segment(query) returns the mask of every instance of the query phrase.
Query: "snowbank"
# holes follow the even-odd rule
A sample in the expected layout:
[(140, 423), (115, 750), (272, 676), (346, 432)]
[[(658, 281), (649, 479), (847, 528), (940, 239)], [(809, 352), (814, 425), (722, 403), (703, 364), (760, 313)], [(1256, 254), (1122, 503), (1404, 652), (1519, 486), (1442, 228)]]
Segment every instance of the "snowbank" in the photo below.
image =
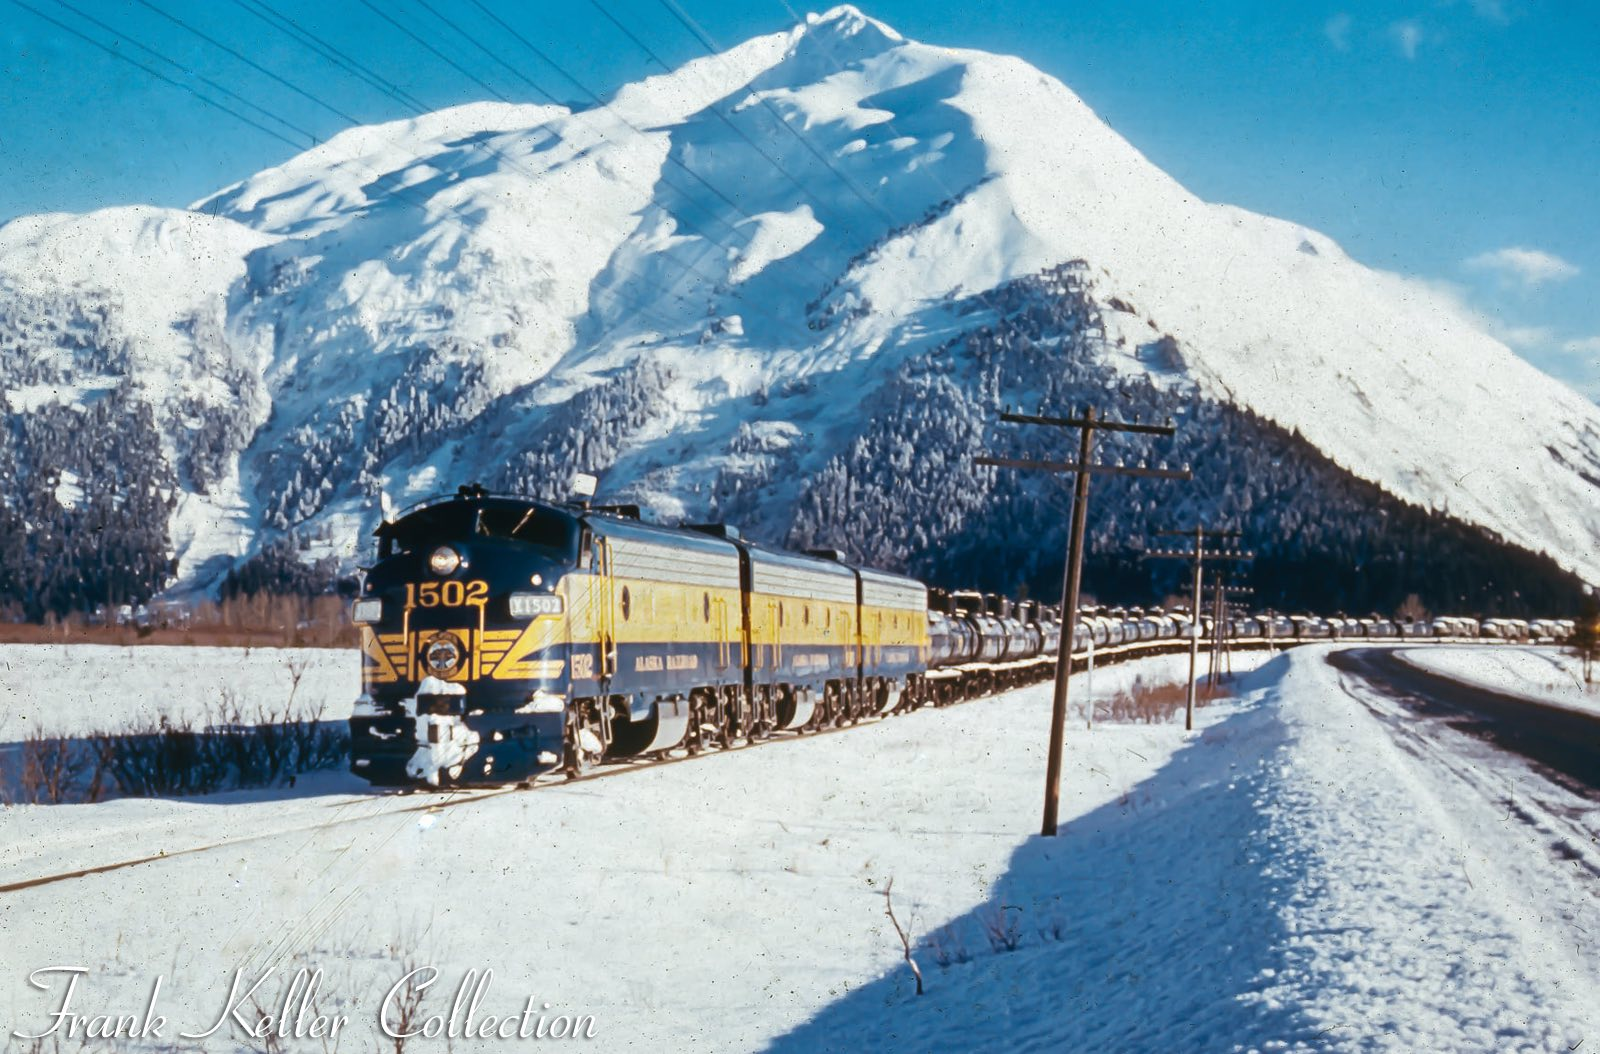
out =
[[(1574, 931), (1592, 908), (1592, 875), (1549, 853), (1548, 831), (1508, 824), (1488, 760), (1475, 767), (1477, 783), (1464, 784), (1447, 761), (1399, 748), (1388, 720), (1407, 720), (1399, 707), (1376, 713), (1345, 692), (1318, 648), (1295, 650), (1256, 674), (1241, 705), (1209, 713), (1205, 732), (1124, 797), (1078, 813), (1059, 842), (1034, 839), (1018, 847), (985, 902), (953, 923), (921, 952), (930, 993), (916, 998), (904, 967), (846, 996), (774, 1045), (775, 1051), (980, 1049), (1099, 1050), (1503, 1051), (1569, 1049), (1600, 1024), (1587, 998), (1600, 982), (1600, 955)], [(1015, 951), (995, 951), (989, 935), (999, 917), (1014, 918), (1022, 936)], [(953, 948), (969, 959), (938, 967)]]
[(1600, 714), (1600, 690), (1587, 689), (1583, 683), (1582, 664), (1578, 658), (1550, 648), (1516, 648), (1493, 647), (1403, 651), (1397, 654), (1406, 663), (1423, 671), (1496, 692), (1569, 709)]

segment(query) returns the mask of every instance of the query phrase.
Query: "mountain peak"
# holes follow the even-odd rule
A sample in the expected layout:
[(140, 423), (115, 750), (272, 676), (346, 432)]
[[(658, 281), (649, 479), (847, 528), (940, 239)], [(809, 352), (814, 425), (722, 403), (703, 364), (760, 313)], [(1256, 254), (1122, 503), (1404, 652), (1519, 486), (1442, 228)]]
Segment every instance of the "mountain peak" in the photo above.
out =
[(849, 38), (864, 33), (875, 34), (883, 43), (890, 44), (904, 42), (904, 38), (890, 26), (865, 14), (852, 4), (840, 4), (820, 14), (808, 13), (804, 20), (807, 33), (813, 33), (825, 30), (840, 38)]

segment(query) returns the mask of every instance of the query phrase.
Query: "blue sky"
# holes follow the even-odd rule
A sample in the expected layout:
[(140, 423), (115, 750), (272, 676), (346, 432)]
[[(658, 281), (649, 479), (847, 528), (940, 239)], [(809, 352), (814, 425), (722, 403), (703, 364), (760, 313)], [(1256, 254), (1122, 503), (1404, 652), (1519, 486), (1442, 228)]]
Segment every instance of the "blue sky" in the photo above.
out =
[[(861, 7), (916, 40), (1020, 55), (1065, 82), (1151, 159), (1202, 196), (1301, 222), (1329, 234), (1362, 262), (1452, 286), (1530, 360), (1600, 399), (1600, 4), (1579, 0), (1337, 0), (1328, 4), (1255, 0), (1121, 0), (1090, 4), (1047, 0), (880, 0)], [(433, 108), (489, 96), (488, 92), (386, 23), (377, 12), (392, 12), (507, 98), (537, 101), (533, 90), (473, 52), (418, 4), (425, 3), (528, 69), (534, 81), (566, 100), (583, 97), (468, 0), (351, 0), (64, 0), (22, 2), (182, 81), (184, 75), (139, 51), (136, 40), (321, 138), (340, 130), (348, 117), (374, 122), (403, 115), (402, 104), (313, 56), (249, 12), (260, 1), (326, 39)], [(88, 44), (10, 0), (0, 0), (0, 222), (20, 214), (139, 202), (181, 205), (286, 157), (291, 148)], [(477, 0), (599, 93), (654, 70), (650, 60), (589, 0), (562, 3)], [(783, 0), (680, 1), (723, 47), (790, 22)], [(671, 64), (700, 55), (700, 45), (657, 0), (601, 0), (607, 10)], [(342, 117), (182, 29), (165, 12), (342, 111)]]

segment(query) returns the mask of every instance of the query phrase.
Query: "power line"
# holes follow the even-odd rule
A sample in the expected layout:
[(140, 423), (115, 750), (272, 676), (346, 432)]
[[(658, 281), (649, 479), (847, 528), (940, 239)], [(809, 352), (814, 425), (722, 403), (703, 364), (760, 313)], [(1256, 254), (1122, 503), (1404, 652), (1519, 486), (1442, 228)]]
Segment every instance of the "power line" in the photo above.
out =
[(359, 0), (360, 3), (386, 22), (398, 29), (408, 37), (502, 102), (510, 102), (509, 98), (502, 94), (457, 63), (417, 34), (383, 11), (369, 0)]
[[(836, 166), (804, 136), (787, 122), (768, 97), (759, 93), (752, 93), (756, 99), (773, 117), (776, 122), (782, 127), (822, 164), (826, 167), (858, 198), (892, 225), (896, 222), (892, 214), (866, 195), (848, 175)], [(662, 5), (699, 40), (708, 53), (720, 58), (722, 49), (681, 7), (675, 0), (658, 0)]]
[[(87, 42), (115, 57), (137, 67), (152, 77), (193, 94), (202, 101), (285, 143), (297, 152), (304, 150), (304, 146), (171, 78), (117, 50), (106, 45), (37, 9), (23, 0), (11, 1), (74, 36)], [(425, 214), (435, 210), (434, 205), (409, 193), (408, 188), (398, 187), (389, 188), (385, 193), (417, 208)], [(630, 305), (635, 313), (650, 319), (665, 329), (671, 328), (664, 319), (645, 309), (641, 303), (635, 301)], [(472, 228), (454, 207), (440, 206), (441, 210), (455, 213), (454, 222), (464, 231), (470, 232)], [(232, 51), (191, 26), (183, 25), (189, 31), (226, 51)], [(615, 300), (628, 305), (628, 299), (615, 289), (603, 290)], [(540, 261), (535, 258), (534, 263), (552, 282), (557, 277)], [(287, 126), (289, 122), (262, 107), (251, 104), (253, 108), (266, 112), (274, 119)], [(370, 168), (365, 169), (370, 175), (381, 178), (384, 174)], [(176, 61), (155, 52), (164, 61), (176, 65)], [(283, 80), (269, 71), (265, 71), (276, 80)]]
[[(569, 83), (635, 133), (642, 136), (647, 134), (551, 56), (479, 0), (469, 0), (473, 5)], [(725, 204), (747, 220), (754, 220), (750, 212), (668, 150), (666, 159)], [(803, 255), (796, 254), (786, 259), (810, 268), (825, 284), (833, 278)], [(732, 224), (727, 223), (708, 209), (708, 214), (747, 246), (749, 239)], [(661, 175), (661, 182), (679, 193), (687, 200), (695, 200), (689, 192)], [(513, 68), (474, 39), (474, 44), (506, 68)], [(424, 0), (416, 1), (443, 21), (449, 22)], [(513, 71), (538, 91), (544, 90), (519, 71)], [(458, 33), (463, 32), (451, 22)], [(605, 133), (597, 128), (603, 138)]]
[[(203, 102), (279, 140), (297, 151), (304, 149), (304, 144), (299, 143), (178, 81), (174, 80), (31, 6), (19, 0), (15, 0), (19, 5), (68, 33), (138, 68), (152, 77), (193, 94)], [(359, 120), (271, 70), (249, 59), (219, 40), (145, 0), (139, 0), (140, 4), (199, 39), (240, 61), (353, 125), (360, 125)], [(281, 25), (276, 27), (302, 46), (307, 47), (344, 68), (364, 70), (369, 84), (376, 80), (381, 84), (383, 79), (354, 60), (339, 62), (330, 56), (339, 54), (338, 50), (317, 41), (315, 37), (291, 23), (295, 32)], [(618, 286), (602, 290), (612, 301), (627, 304), (631, 300), (635, 312), (654, 321), (668, 331), (675, 328), (662, 318), (647, 310), (640, 301), (625, 296)], [(318, 137), (302, 129), (273, 111), (261, 106), (230, 90), (223, 89), (243, 104), (284, 126), (299, 132), (315, 143)], [(436, 204), (419, 199), (399, 187), (391, 187), (384, 192), (426, 212), (439, 208)], [(716, 280), (698, 269), (695, 259), (687, 263), (671, 257), (663, 257), (662, 261), (686, 274), (696, 274), (715, 285)], [(168, 65), (188, 73), (188, 68), (147, 45), (134, 43)], [(489, 151), (510, 164), (516, 164), (513, 160), (493, 146)], [(265, 22), (266, 16), (236, 3), (237, 6)], [(535, 260), (540, 269), (551, 279), (556, 278), (543, 263)], [(416, 100), (407, 100), (392, 92), (404, 105), (415, 106)], [(114, 28), (90, 19), (108, 31), (116, 33)], [(681, 302), (684, 294), (678, 293), (673, 298)], [(464, 230), (470, 229), (466, 223), (459, 223)], [(275, 14), (263, 4), (262, 9)], [(708, 241), (719, 244), (708, 236)]]
[[(619, 114), (607, 103), (550, 57), (492, 11), (476, 0), (470, 0), (474, 5), (524, 46), (637, 135), (644, 136), (645, 132)], [(491, 59), (514, 74), (531, 88), (553, 103), (563, 105), (548, 91), (466, 32), (424, 0), (416, 0), (422, 7), (471, 43)], [(676, 165), (707, 188), (712, 194), (731, 208), (748, 218), (749, 214), (723, 193), (670, 154), (669, 150), (667, 161)], [(708, 209), (708, 214), (735, 236), (743, 236), (734, 226), (721, 219)], [(662, 176), (661, 181), (690, 201), (694, 200), (692, 195)], [(595, 129), (601, 137), (614, 142), (597, 124)], [(573, 116), (578, 116), (581, 111), (574, 111)], [(718, 242), (728, 248), (734, 247)]]
[[(308, 31), (295, 25), (298, 33), (292, 33), (282, 25), (277, 25), (279, 31), (291, 36), (296, 42), (321, 54), (329, 53), (342, 56), (347, 60), (344, 65), (365, 71), (368, 76), (368, 83), (378, 82), (387, 83), (384, 78), (327, 42), (320, 40)], [(424, 40), (410, 27), (385, 14), (363, 0), (364, 5), (371, 9), (386, 21), (479, 85), (504, 101), (509, 101)], [(706, 272), (698, 266), (698, 258), (685, 262), (674, 257), (662, 256), (663, 263), (686, 275), (695, 275), (714, 287), (721, 281), (714, 275)], [(486, 143), (482, 146), (494, 157), (532, 177), (537, 175), (534, 171), (521, 164), (498, 148)], [(497, 57), (434, 8), (424, 3), (423, 7), (453, 30), (492, 57)], [(688, 220), (675, 218), (679, 225), (703, 237), (710, 243), (726, 249), (737, 249), (715, 238)], [(429, 112), (417, 100), (402, 96), (396, 91), (379, 87), (403, 105), (420, 115)], [(262, 0), (250, 0), (254, 5), (274, 14), (279, 21), (288, 22), (285, 17), (277, 14)], [(693, 202), (695, 198), (663, 177), (663, 181), (684, 196), (685, 200)], [(530, 86), (560, 106), (548, 92), (529, 81)], [(611, 141), (604, 131), (596, 128), (601, 138)], [(723, 224), (736, 235), (740, 233), (730, 224)], [(747, 314), (766, 314), (763, 312), (746, 310)], [(647, 193), (648, 188), (630, 184)], [(612, 292), (613, 297), (620, 297), (619, 293)], [(734, 293), (742, 300), (742, 294)], [(251, 12), (261, 18), (259, 13)], [(775, 317), (768, 315), (775, 321)]]
[[(924, 169), (929, 178), (938, 186), (948, 201), (955, 202), (959, 195), (942, 179), (934, 165), (927, 165)], [(837, 72), (845, 73), (844, 65), (840, 62), (832, 45), (826, 37), (817, 38), (830, 63)], [(978, 290), (973, 294), (998, 315), (1002, 313), (999, 307), (990, 299), (988, 291)], [(777, 0), (798, 25), (803, 23), (804, 19), (787, 0)], [(885, 126), (895, 138), (906, 138), (896, 126), (892, 118), (884, 120)]]
[(423, 103), (363, 64), (327, 45), (301, 27), (293, 20), (257, 0), (230, 0), (236, 7), (307, 48), (374, 88), (407, 106), (413, 107), (420, 112), (426, 109)]
[[(535, 92), (551, 103), (566, 108), (567, 105), (486, 46), (425, 0), (416, 0), (417, 4), (491, 60), (520, 80)], [(483, 8), (481, 3), (478, 7), (497, 21), (501, 21)], [(501, 22), (502, 27), (510, 31), (510, 27)]]
[[(340, 53), (338, 49), (321, 42), (314, 35), (297, 26), (293, 26), (298, 33), (292, 32), (280, 24), (277, 28), (302, 46), (317, 52), (325, 58), (324, 52)], [(350, 115), (345, 114), (318, 98), (291, 84), (271, 71), (252, 62), (251, 65), (261, 70), (276, 81), (283, 83), (340, 116), (353, 125), (360, 125), (360, 121)], [(227, 46), (187, 24), (168, 16), (143, 0), (139, 0), (140, 4), (145, 4), (207, 42), (229, 53), (241, 58)], [(426, 212), (435, 206), (402, 193), (398, 187), (385, 191), (411, 204)], [(398, 101), (420, 115), (428, 111), (416, 100), (405, 97), (397, 90), (387, 92)], [(633, 305), (635, 311), (644, 316), (650, 318), (665, 329), (671, 328), (664, 319), (644, 309), (636, 300)], [(349, 59), (345, 65), (366, 71), (370, 83), (374, 80), (382, 82), (383, 78), (353, 59)], [(497, 148), (485, 145), (488, 151), (509, 165), (516, 165), (515, 161)], [(608, 289), (604, 291), (615, 301), (628, 302), (629, 298), (624, 297), (617, 289)], [(555, 281), (555, 276), (541, 262), (538, 267), (550, 278)], [(686, 271), (693, 269), (673, 259), (673, 264)], [(258, 3), (261, 9), (276, 15), (265, 3)], [(253, 14), (265, 21), (265, 16), (246, 8), (247, 12)], [(534, 173), (524, 168), (523, 171), (532, 177)], [(298, 144), (290, 143), (298, 150), (303, 148)], [(290, 22), (286, 17), (277, 16), (284, 22)], [(462, 229), (470, 229), (463, 222)], [(373, 171), (374, 175), (384, 175)]]
[(137, 3), (231, 56), (329, 112), (352, 124), (362, 124), (360, 120), (330, 104), (223, 43), (163, 10), (148, 0), (135, 0)]
[(13, 4), (26, 10), (77, 38), (84, 41), (121, 61), (127, 62), (160, 81), (190, 94), (204, 103), (288, 145), (297, 151), (304, 149), (303, 144), (297, 143), (278, 132), (197, 91), (192, 87), (172, 79), (131, 57), (81, 32), (21, 0), (10, 0)]
[[(605, 109), (635, 133), (641, 135), (647, 134), (620, 114), (600, 96), (572, 74), (553, 58), (478, 0), (469, 0), (472, 4), (571, 84), (595, 103)], [(749, 214), (723, 192), (669, 153), (668, 161), (675, 164), (727, 205), (748, 218)], [(544, 90), (520, 72), (519, 76), (537, 90)], [(512, 68), (480, 44), (480, 48), (508, 68)], [(421, 5), (432, 11), (426, 0), (417, 0)], [(730, 231), (738, 232), (731, 225), (727, 225)]]
[[(642, 137), (647, 135), (547, 53), (484, 5), (471, 0), (480, 11), (628, 129)], [(732, 234), (742, 244), (736, 245), (715, 237), (701, 226), (683, 217), (672, 217), (679, 228), (700, 236), (713, 245), (738, 253), (748, 250), (750, 238), (707, 206), (686, 189), (662, 173), (657, 176), (659, 182), (682, 196), (685, 201), (699, 205), (709, 218)], [(553, 95), (459, 26), (426, 0), (417, 0), (420, 6), (457, 35), (548, 99), (555, 100)], [(665, 161), (679, 168), (741, 216), (754, 219), (747, 211), (672, 154), (669, 147)], [(661, 257), (664, 262), (686, 273), (696, 274), (717, 288), (723, 279), (697, 267), (698, 257), (687, 264), (671, 257)], [(740, 291), (730, 289), (731, 294), (745, 304), (744, 314), (767, 318), (776, 324), (782, 323), (770, 310), (757, 309)], [(605, 141), (616, 142), (593, 118), (594, 111), (572, 110), (571, 118), (588, 117), (596, 134)], [(810, 267), (825, 283), (832, 278), (805, 257), (795, 257), (795, 264)], [(651, 188), (618, 176), (618, 180), (650, 195)]]
[(305, 137), (312, 145), (319, 141), (319, 136), (290, 122), (259, 106), (223, 85), (202, 74), (196, 72), (116, 28), (98, 19), (64, 0), (54, 0), (58, 5), (72, 12), (82, 19), (124, 40), (150, 55), (228, 97)]
[[(824, 199), (814, 192), (790, 172), (758, 143), (742, 128), (712, 102), (708, 104), (707, 109), (779, 173), (802, 194), (826, 210), (831, 207)], [(589, 1), (635, 43), (641, 47), (652, 60), (671, 72), (663, 60), (634, 34), (625, 28), (622, 23), (596, 0)]]
[(671, 73), (672, 69), (665, 61), (640, 38), (636, 35), (607, 9), (596, 0), (590, 0), (591, 5), (595, 8), (665, 72)]

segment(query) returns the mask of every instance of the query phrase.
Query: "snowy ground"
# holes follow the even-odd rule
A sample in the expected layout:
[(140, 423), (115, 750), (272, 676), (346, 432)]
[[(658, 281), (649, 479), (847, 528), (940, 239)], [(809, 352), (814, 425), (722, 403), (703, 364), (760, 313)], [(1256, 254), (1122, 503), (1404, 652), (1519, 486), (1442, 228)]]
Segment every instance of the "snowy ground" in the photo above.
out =
[(1406, 650), (1399, 653), (1401, 659), (1416, 668), (1489, 690), (1576, 710), (1600, 713), (1600, 689), (1587, 689), (1583, 681), (1581, 660), (1552, 648), (1488, 647), (1415, 650)]
[[(321, 1009), (350, 1015), (343, 1050), (378, 1049), (378, 1006), (408, 955), (441, 971), (424, 1010), (446, 1014), (467, 970), (495, 970), (476, 1019), (492, 1014), (593, 1015), (600, 1050), (1565, 1050), (1600, 1031), (1585, 998), (1599, 985), (1593, 841), (1556, 850), (1553, 823), (1597, 825), (1593, 803), (1555, 802), (1530, 772), (1471, 740), (1417, 742), (1404, 712), (1341, 682), (1316, 649), (1299, 649), (1247, 677), (1243, 698), (1200, 711), (1201, 733), (1174, 724), (1071, 726), (1060, 839), (1036, 836), (1049, 691), (1043, 686), (964, 706), (583, 783), (485, 796), (438, 809), (439, 796), (367, 796), (340, 775), (285, 793), (11, 809), (0, 819), (0, 1012), (9, 1027), (44, 1028), (48, 999), (27, 987), (26, 971), (58, 962), (87, 966), (76, 1008), (91, 1013), (141, 1013), (158, 973), (167, 1032), (208, 1029), (226, 1005), (233, 970), (280, 970), (257, 993), (269, 1010), (296, 966), (323, 967)], [(898, 917), (913, 924), (929, 994), (915, 997), (880, 893), (892, 877)], [(1096, 672), (1096, 694), (1183, 668), (1173, 657)], [(21, 889), (16, 883), (166, 852), (171, 858)], [(1016, 950), (992, 950), (984, 926), (1014, 928)], [(1498, 797), (1509, 787), (1523, 808), (1513, 817)], [(218, 1032), (212, 1050), (241, 1045)], [(286, 1049), (321, 1050), (313, 1038)]]
[(345, 720), (360, 689), (358, 653), (333, 649), (306, 649), (14, 644), (0, 646), (0, 742), (17, 742), (35, 732), (55, 736), (148, 727), (164, 716), (202, 721), (230, 692), (251, 716), (261, 710), (280, 711), (288, 704), (293, 671), (303, 671), (294, 699), (294, 709), (321, 710), (324, 720)]

